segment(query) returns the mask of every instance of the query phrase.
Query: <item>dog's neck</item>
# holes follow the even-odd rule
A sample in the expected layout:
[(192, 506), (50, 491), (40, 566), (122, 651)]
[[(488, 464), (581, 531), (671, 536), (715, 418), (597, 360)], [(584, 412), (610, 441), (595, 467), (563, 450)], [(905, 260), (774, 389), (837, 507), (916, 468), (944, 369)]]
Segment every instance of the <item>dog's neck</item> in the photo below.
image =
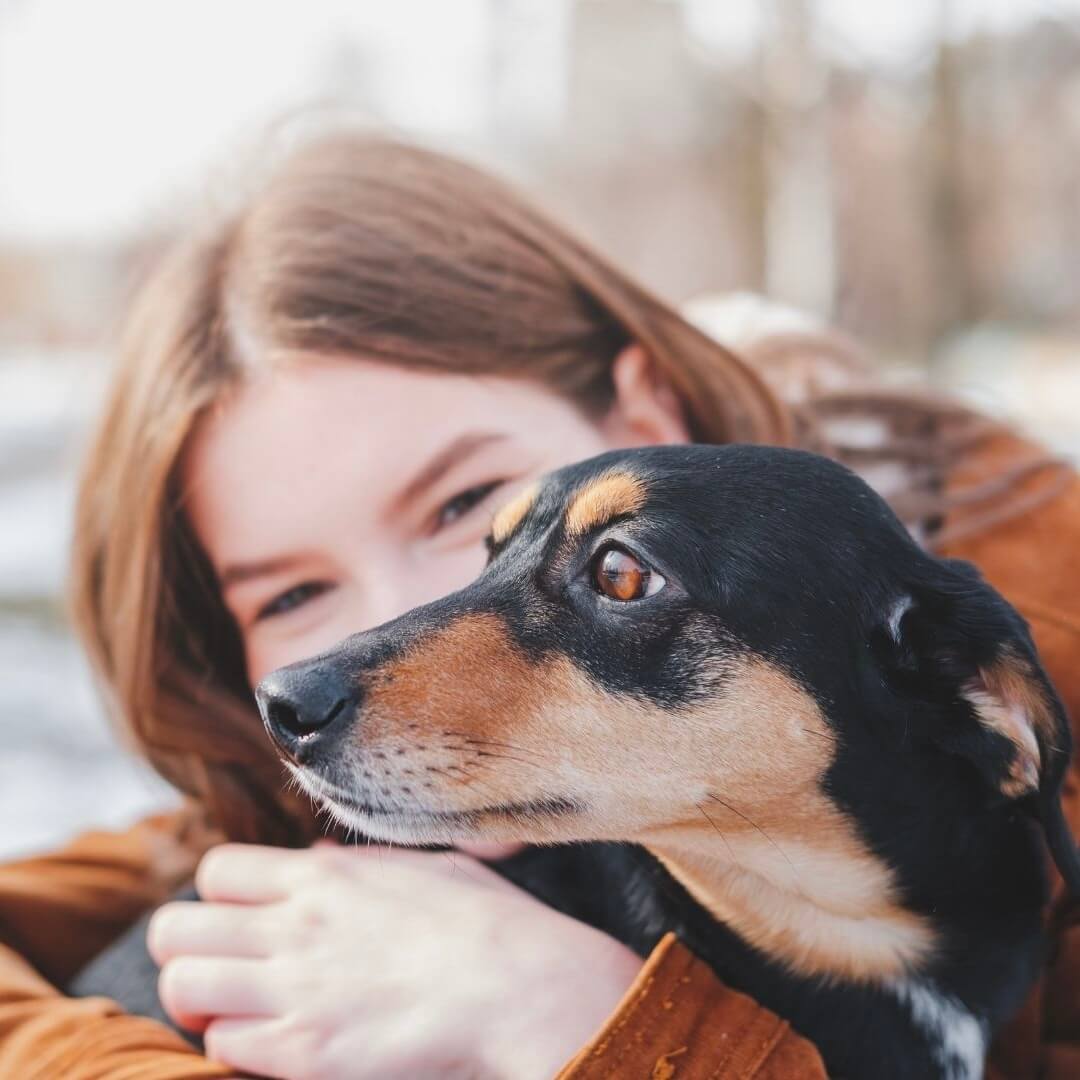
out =
[[(838, 820), (812, 833), (787, 828), (775, 815), (764, 830), (700, 827), (693, 823), (660, 831), (644, 842), (646, 848), (712, 920), (690, 919), (685, 925), (690, 945), (730, 983), (781, 1014), (820, 1047), (832, 1066), (857, 1072), (888, 1045), (897, 1046), (898, 1061), (908, 1061), (917, 1040), (929, 1075), (980, 1077), (989, 1030), (1019, 1006), (1039, 950), (1039, 906), (1035, 895), (1020, 898), (1031, 918), (1019, 920), (1008, 899), (997, 921), (985, 898), (1009, 890), (1008, 877), (1027, 878), (1035, 871), (1022, 860), (1034, 852), (1017, 820), (990, 819), (970, 862), (947, 864), (937, 850), (920, 869), (918, 887), (904, 889), (904, 904), (895, 875)], [(709, 931), (713, 919), (727, 929), (727, 936)], [(951, 931), (966, 913), (959, 936)]]
[(717, 837), (689, 827), (684, 835), (677, 832), (646, 846), (704, 909), (748, 943), (795, 974), (860, 983), (886, 983), (920, 967), (933, 952), (936, 935), (928, 920), (902, 907), (896, 900), (894, 887), (884, 866), (855, 847), (849, 835), (824, 837), (813, 844), (772, 832), (766, 837), (736, 833), (717, 846)]

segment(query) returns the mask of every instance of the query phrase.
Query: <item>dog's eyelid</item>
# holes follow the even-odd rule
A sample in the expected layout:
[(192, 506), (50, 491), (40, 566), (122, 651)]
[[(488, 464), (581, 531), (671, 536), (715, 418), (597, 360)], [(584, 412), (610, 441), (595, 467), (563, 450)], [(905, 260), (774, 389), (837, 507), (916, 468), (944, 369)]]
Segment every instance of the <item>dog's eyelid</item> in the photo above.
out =
[(590, 560), (596, 557), (607, 548), (617, 548), (638, 559), (651, 565), (649, 556), (639, 551), (635, 539), (625, 531), (617, 528), (620, 522), (608, 524), (593, 537), (588, 549), (588, 556)]
[(620, 531), (614, 533), (606, 531), (601, 535), (597, 536), (589, 549), (585, 562), (589, 566), (608, 549), (613, 548), (624, 552), (643, 564), (650, 571), (660, 575), (669, 582), (673, 579), (673, 575), (661, 565), (660, 560), (644, 549), (637, 538)]

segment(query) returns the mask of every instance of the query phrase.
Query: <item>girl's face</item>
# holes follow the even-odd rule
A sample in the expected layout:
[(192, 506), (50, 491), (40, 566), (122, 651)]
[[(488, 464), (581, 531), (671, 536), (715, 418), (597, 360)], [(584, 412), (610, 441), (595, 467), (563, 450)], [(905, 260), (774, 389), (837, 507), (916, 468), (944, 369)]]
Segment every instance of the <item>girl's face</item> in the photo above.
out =
[(670, 390), (656, 382), (642, 350), (631, 345), (615, 362), (616, 402), (599, 421), (586, 417), (574, 404), (538, 384), (517, 379), (412, 372), (373, 362), (309, 358), (259, 374), (199, 426), (184, 461), (186, 504), (194, 530), (216, 570), (226, 605), (240, 627), (252, 684), (277, 667), (315, 654), (354, 632), (374, 626), (468, 584), (486, 562), (483, 542), (493, 511), (525, 484), (548, 471), (614, 447), (686, 440), (686, 430)]

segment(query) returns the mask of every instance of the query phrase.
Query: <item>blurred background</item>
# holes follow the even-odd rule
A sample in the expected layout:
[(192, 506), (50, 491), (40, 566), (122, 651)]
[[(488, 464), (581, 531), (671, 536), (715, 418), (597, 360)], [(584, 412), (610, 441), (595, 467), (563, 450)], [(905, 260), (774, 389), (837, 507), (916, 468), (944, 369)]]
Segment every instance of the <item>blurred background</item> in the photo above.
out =
[(0, 0), (0, 784), (0, 857), (38, 849), (92, 825), (120, 825), (173, 798), (110, 734), (59, 607), (74, 470), (109, 360), (109, 342), (138, 269), (208, 200), (228, 189), (236, 162), (275, 119), (312, 105), (345, 105), (350, 114), (485, 163), (517, 179), (610, 255), (668, 298), (680, 302), (705, 292), (754, 290), (813, 311), (862, 339), (883, 366), (923, 369), (935, 381), (1018, 423), (1068, 454), (1080, 444), (1080, 0), (464, 0), (155, 0)]

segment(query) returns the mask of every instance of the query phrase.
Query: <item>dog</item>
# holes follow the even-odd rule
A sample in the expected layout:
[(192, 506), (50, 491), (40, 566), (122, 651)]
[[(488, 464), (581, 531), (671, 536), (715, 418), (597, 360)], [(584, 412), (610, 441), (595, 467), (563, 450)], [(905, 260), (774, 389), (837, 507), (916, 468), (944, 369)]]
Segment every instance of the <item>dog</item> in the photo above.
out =
[(831, 1076), (978, 1078), (993, 1029), (1020, 1006), (1042, 963), (1047, 847), (1071, 891), (1080, 892), (1080, 862), (1060, 808), (1060, 790), (1070, 755), (1070, 726), (1021, 616), (965, 562), (933, 557), (917, 545), (884, 501), (850, 470), (815, 453), (748, 445), (694, 446), (615, 451), (553, 473), (502, 508), (491, 523), (488, 565), (473, 585), (266, 677), (255, 695), (267, 730), (298, 782), (343, 824), (373, 839), (415, 845), (514, 840), (540, 846), (503, 870), (561, 909), (597, 925), (644, 955), (670, 930), (727, 983), (778, 1013), (819, 1048)]

